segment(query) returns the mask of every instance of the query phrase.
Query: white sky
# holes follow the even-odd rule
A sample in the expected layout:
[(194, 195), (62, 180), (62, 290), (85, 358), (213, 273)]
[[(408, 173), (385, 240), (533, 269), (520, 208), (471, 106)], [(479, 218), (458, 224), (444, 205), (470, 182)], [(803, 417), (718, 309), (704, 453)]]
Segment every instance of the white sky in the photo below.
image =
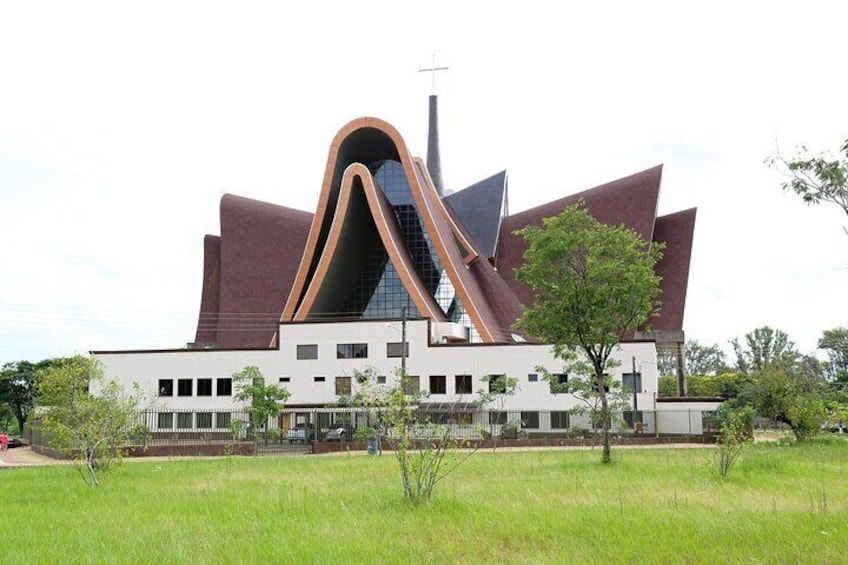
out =
[(762, 164), (778, 142), (789, 154), (797, 143), (834, 151), (847, 136), (844, 29), (848, 8), (845, 2), (614, 3), (438, 2), (401, 2), (65, 3), (3, 2), (0, 6), (0, 362), (70, 354), (95, 349), (171, 348), (193, 340), (200, 300), (203, 234), (219, 232), (218, 206), (221, 194), (232, 193), (314, 212), (331, 137), (350, 119), (368, 114), (396, 125), (415, 154), (425, 156), (429, 77), (416, 70), (429, 65), (433, 48), (450, 71), (438, 77), (443, 172), (447, 186), (456, 190), (505, 168), (510, 176), (510, 209), (514, 212), (664, 163), (660, 213), (699, 207), (685, 323), (688, 337), (722, 344), (765, 323), (786, 330), (803, 350), (811, 351), (823, 329), (848, 324), (848, 237), (840, 230), (848, 221), (836, 208), (810, 207), (779, 189), (779, 175)]

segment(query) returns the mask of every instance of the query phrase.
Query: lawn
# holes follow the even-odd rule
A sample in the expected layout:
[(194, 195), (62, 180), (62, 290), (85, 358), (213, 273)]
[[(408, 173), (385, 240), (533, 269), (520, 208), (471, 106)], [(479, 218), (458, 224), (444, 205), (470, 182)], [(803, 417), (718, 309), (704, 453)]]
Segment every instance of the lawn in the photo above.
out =
[(433, 503), (416, 507), (403, 503), (394, 457), (352, 455), (276, 458), (235, 458), (129, 462), (105, 478), (100, 489), (88, 488), (70, 467), (48, 467), (0, 471), (2, 490), (0, 528), (6, 541), (2, 561), (12, 563), (94, 562), (99, 563), (294, 563), (547, 562), (572, 563), (845, 563), (848, 558), (848, 442), (832, 438), (803, 445), (759, 445), (748, 448), (726, 481), (716, 478), (713, 449), (614, 450), (615, 464), (603, 467), (599, 451), (480, 452), (438, 487)]

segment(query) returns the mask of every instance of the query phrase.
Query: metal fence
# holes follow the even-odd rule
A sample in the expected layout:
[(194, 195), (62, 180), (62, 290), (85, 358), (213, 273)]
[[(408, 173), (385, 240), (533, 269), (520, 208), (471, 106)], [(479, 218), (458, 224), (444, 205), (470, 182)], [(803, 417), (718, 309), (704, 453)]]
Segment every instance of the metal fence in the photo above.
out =
[[(260, 445), (308, 445), (318, 442), (348, 442), (365, 439), (381, 422), (380, 409), (318, 408), (312, 409), (285, 409), (276, 417), (262, 423), (252, 423), (248, 414), (243, 411), (182, 410), (172, 411), (152, 410), (139, 413), (135, 421), (131, 436), (133, 444), (144, 445), (220, 444), (257, 439)], [(448, 430), (452, 438), (466, 440), (498, 438), (507, 439), (543, 437), (561, 437), (566, 438), (591, 437), (599, 431), (600, 424), (587, 414), (575, 414), (568, 411), (522, 410), (485, 410), (444, 406), (421, 407), (415, 412), (416, 432), (423, 439), (434, 436), (442, 437), (443, 431)], [(691, 437), (713, 432), (713, 412), (698, 410), (663, 411), (629, 411), (615, 413), (613, 420), (613, 432), (619, 435), (648, 436), (686, 435)], [(394, 429), (379, 426), (389, 438), (395, 435)]]

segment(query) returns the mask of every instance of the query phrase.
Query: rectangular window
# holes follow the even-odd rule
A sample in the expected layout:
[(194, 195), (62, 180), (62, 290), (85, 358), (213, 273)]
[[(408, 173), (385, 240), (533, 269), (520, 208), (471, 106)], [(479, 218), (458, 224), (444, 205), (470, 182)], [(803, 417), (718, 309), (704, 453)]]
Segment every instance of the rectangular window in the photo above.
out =
[(196, 413), (196, 427), (199, 429), (212, 429), (212, 416), (213, 416), (211, 412), (205, 412), (203, 413)]
[(529, 374), (528, 375), (528, 382), (537, 382), (538, 380), (538, 374), (536, 373), (531, 373)]
[(501, 411), (489, 411), (489, 425), (505, 425), (507, 422), (507, 412)]
[(628, 428), (634, 429), (634, 424), (642, 424), (643, 420), (643, 416), (642, 411), (624, 411), (623, 414), (623, 418)]
[(368, 357), (368, 347), (367, 343), (355, 343), (351, 344), (337, 344), (337, 359), (359, 359)]
[(388, 342), (387, 345), (387, 358), (400, 358), (405, 356), (409, 357), (408, 341), (405, 344), (405, 348), (403, 342)]
[(404, 394), (409, 395), (418, 395), (420, 392), (420, 380), (418, 376), (407, 376), (404, 381), (403, 390)]
[(381, 375), (377, 376), (377, 383), (380, 384), (385, 384), (386, 382), (386, 376), (384, 375)]
[(555, 394), (562, 392), (566, 392), (568, 379), (568, 375), (564, 373), (552, 373), (550, 376), (550, 391)]
[(197, 396), (212, 396), (212, 378), (199, 378), (197, 381)]
[(570, 413), (566, 411), (555, 411), (550, 413), (551, 423), (551, 429), (568, 429), (570, 426)]
[(305, 344), (303, 345), (297, 345), (297, 360), (311, 360), (318, 359), (318, 344)]
[(632, 394), (634, 391), (638, 393), (642, 392), (642, 382), (641, 373), (624, 373), (622, 376), (622, 383), (623, 389), (627, 390)]
[(352, 394), (351, 381), (351, 377), (344, 376), (340, 376), (335, 378), (335, 394), (338, 396), (343, 396)]
[(539, 411), (523, 411), (520, 413), (520, 417), (522, 428), (531, 429), (539, 429)]
[(189, 412), (182, 412), (177, 414), (177, 429), (193, 429), (193, 414)]
[(217, 390), (217, 396), (232, 396), (232, 378), (218, 378), (216, 382)]
[(192, 396), (192, 379), (178, 379), (178, 396)]
[(174, 394), (174, 388), (173, 379), (159, 379), (158, 389), (160, 397), (172, 397)]
[(487, 376), (483, 378), (488, 381), (489, 387), (489, 393), (498, 394), (505, 394), (505, 384), (504, 380), (505, 375), (501, 374), (493, 374)]
[(225, 429), (229, 428), (231, 421), (231, 413), (227, 412), (220, 412), (216, 414), (216, 428), (221, 429)]
[(446, 394), (446, 376), (442, 375), (432, 375), (429, 377), (430, 383), (430, 394), (438, 395), (442, 395)]
[(472, 375), (455, 375), (455, 390), (456, 394), (472, 394), (473, 392)]
[(325, 380), (326, 380), (324, 376), (315, 376), (314, 378), (314, 382), (325, 382)]
[(157, 419), (157, 429), (173, 429), (173, 413), (167, 412), (159, 412)]
[(286, 383), (290, 382), (290, 377), (280, 377), (279, 380), (280, 383)]

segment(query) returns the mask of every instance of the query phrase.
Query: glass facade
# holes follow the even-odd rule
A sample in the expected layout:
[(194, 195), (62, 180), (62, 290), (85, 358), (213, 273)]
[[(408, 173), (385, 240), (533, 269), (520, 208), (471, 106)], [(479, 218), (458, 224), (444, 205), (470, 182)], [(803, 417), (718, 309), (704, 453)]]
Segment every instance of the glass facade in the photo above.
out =
[[(430, 236), (424, 228), (422, 219), (417, 209), (403, 168), (400, 162), (392, 160), (382, 160), (371, 164), (369, 168), (378, 187), (383, 191), (392, 207), (401, 234), (415, 270), (419, 276), (427, 293), (432, 296), (449, 320), (470, 328), (471, 341), (480, 341), (479, 335), (446, 272), (443, 268)], [(408, 318), (421, 317), (421, 315), (405, 288), (399, 274), (381, 243), (369, 251), (363, 271), (354, 287), (343, 313), (366, 319), (399, 318), (405, 306)], [(461, 253), (465, 253), (459, 244), (454, 240)]]

